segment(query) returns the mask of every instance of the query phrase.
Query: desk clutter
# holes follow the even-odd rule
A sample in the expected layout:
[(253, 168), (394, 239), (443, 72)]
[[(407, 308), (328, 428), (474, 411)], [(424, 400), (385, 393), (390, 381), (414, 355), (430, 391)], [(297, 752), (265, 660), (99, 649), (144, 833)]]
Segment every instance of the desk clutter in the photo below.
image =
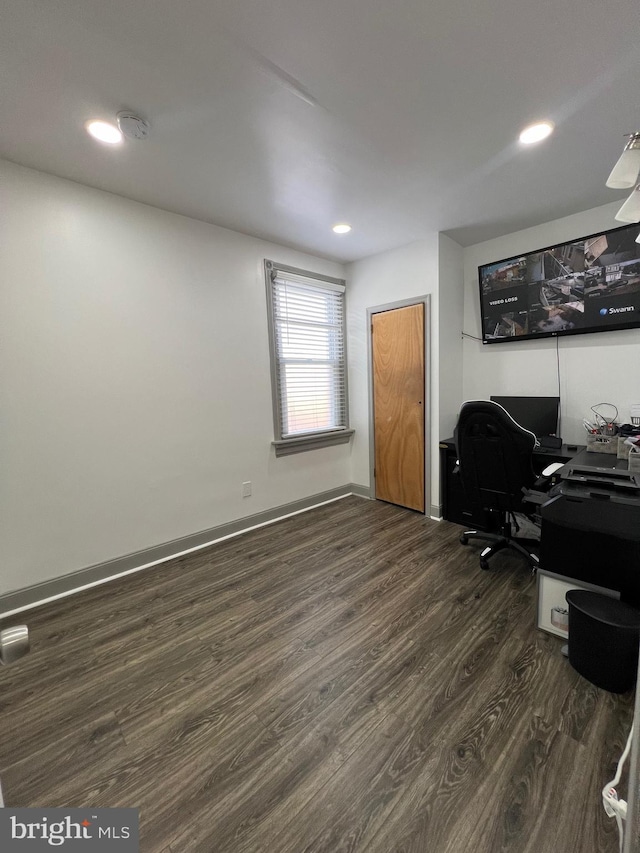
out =
[(630, 409), (630, 423), (618, 424), (619, 410), (613, 403), (598, 403), (591, 407), (594, 417), (590, 420), (585, 418), (582, 422), (587, 433), (586, 444), (587, 451), (615, 455), (618, 459), (629, 460), (629, 470), (640, 472), (640, 404), (631, 404)]
[[(618, 436), (588, 435), (586, 440), (587, 444), (587, 451), (615, 455), (618, 459), (637, 460), (640, 462), (640, 433), (635, 436), (616, 435)], [(638, 467), (632, 469), (630, 464), (630, 470), (640, 470)]]

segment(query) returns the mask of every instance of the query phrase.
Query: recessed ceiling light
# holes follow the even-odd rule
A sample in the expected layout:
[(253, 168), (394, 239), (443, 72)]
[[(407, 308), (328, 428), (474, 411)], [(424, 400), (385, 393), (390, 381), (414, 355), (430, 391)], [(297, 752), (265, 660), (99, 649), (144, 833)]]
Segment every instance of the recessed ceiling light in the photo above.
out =
[(100, 141), (109, 144), (116, 144), (121, 142), (123, 138), (121, 131), (114, 125), (104, 121), (98, 120), (91, 120), (86, 123), (85, 127), (87, 131), (91, 136)]
[(525, 128), (520, 134), (519, 141), (524, 144), (532, 144), (541, 141), (549, 136), (552, 132), (554, 128), (554, 124), (549, 121), (542, 122), (533, 124)]
[(351, 231), (352, 227), (348, 224), (344, 223), (339, 223), (334, 225), (332, 229), (336, 234), (345, 234)]

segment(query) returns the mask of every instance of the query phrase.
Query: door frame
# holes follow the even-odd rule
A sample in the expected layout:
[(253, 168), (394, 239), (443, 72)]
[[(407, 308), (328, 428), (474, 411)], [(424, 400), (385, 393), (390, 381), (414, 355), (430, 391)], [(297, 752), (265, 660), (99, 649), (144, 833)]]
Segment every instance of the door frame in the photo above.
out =
[(375, 433), (373, 375), (372, 320), (374, 314), (420, 304), (424, 305), (424, 411), (424, 463), (425, 516), (430, 517), (432, 508), (431, 497), (431, 359), (431, 296), (427, 294), (367, 308), (367, 354), (369, 429), (369, 458), (371, 499), (375, 499), (376, 486), (375, 481)]

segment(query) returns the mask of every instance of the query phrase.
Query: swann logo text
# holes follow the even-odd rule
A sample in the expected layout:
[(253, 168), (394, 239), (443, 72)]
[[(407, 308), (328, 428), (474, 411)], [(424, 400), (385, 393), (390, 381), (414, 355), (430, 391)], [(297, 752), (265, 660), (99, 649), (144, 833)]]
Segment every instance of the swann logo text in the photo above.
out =
[(138, 810), (121, 808), (77, 809), (48, 808), (40, 809), (10, 809), (0, 809), (0, 852), (5, 853), (43, 853), (52, 849), (61, 850), (66, 853), (138, 853)]
[(634, 306), (623, 306), (625, 307), (611, 308), (602, 308), (599, 313), (603, 316), (610, 314), (615, 314), (631, 312), (635, 310)]

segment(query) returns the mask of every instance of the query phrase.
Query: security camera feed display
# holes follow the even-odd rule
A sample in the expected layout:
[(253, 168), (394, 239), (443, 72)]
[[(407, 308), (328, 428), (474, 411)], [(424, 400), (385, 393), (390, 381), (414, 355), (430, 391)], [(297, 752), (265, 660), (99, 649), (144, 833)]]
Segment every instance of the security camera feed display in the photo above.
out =
[(640, 243), (636, 242), (640, 229), (639, 223), (479, 267), (483, 343), (494, 343), (518, 339), (619, 329), (640, 326)]

